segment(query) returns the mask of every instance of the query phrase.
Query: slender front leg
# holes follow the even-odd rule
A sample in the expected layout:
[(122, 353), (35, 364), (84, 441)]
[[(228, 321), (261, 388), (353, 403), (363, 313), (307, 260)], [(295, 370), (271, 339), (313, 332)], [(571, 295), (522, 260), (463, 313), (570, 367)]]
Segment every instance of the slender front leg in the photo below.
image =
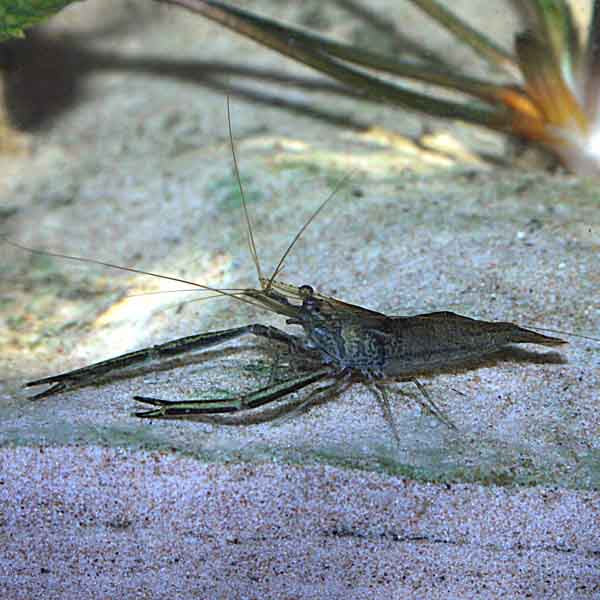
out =
[(457, 427), (450, 419), (435, 403), (423, 385), (416, 379), (412, 379), (408, 381), (412, 381), (427, 401), (424, 402), (419, 400), (419, 403), (424, 407), (436, 418), (441, 422), (450, 428), (458, 431)]
[[(445, 425), (450, 428), (457, 431), (458, 429), (454, 423), (450, 419), (435, 403), (423, 385), (416, 379), (404, 379), (401, 381), (414, 383), (425, 399), (425, 401), (419, 398), (417, 400), (425, 410)], [(383, 412), (384, 418), (390, 427), (395, 438), (398, 443), (400, 442), (400, 437), (391, 409), (385, 385), (381, 383), (373, 383), (372, 386), (379, 394), (378, 398)]]
[(375, 391), (375, 395), (382, 410), (384, 419), (390, 428), (397, 444), (400, 445), (400, 437), (394, 417), (391, 408), (387, 392), (383, 384), (374, 383), (373, 388)]
[(180, 354), (193, 350), (199, 350), (208, 348), (247, 334), (255, 335), (286, 344), (291, 347), (299, 344), (297, 338), (274, 327), (257, 324), (252, 324), (244, 326), (220, 331), (203, 333), (185, 337), (128, 353), (75, 370), (25, 383), (26, 387), (48, 384), (56, 384), (44, 391), (32, 396), (32, 399), (41, 399), (56, 393), (92, 384), (100, 377), (112, 372), (117, 372), (134, 365)]
[(271, 420), (294, 409), (300, 404), (305, 403), (304, 399), (269, 412), (262, 414), (231, 419), (221, 419), (214, 416), (226, 413), (234, 413), (260, 407), (284, 397), (313, 383), (335, 375), (331, 367), (326, 367), (312, 373), (292, 378), (284, 382), (264, 387), (256, 391), (230, 398), (222, 398), (202, 400), (178, 401), (169, 401), (156, 398), (140, 396), (134, 396), (134, 400), (159, 407), (153, 410), (134, 412), (135, 416), (143, 418), (184, 419), (192, 419), (216, 423), (237, 425), (250, 424)]

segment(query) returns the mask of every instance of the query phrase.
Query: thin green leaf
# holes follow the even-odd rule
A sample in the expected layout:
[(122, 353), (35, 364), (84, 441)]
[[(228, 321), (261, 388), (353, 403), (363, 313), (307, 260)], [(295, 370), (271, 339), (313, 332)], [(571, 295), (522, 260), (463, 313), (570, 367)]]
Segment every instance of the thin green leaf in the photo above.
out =
[(458, 74), (448, 69), (426, 64), (399, 60), (392, 57), (340, 42), (328, 39), (320, 35), (253, 15), (252, 20), (257, 27), (261, 27), (266, 35), (270, 35), (283, 41), (293, 39), (295, 44), (302, 42), (308, 49), (321, 51), (326, 54), (360, 66), (374, 69), (406, 78), (422, 81), (461, 92), (489, 102), (496, 102), (501, 87), (479, 79)]
[(594, 0), (593, 9), (588, 33), (585, 63), (585, 106), (592, 122), (596, 121), (599, 110), (600, 86), (600, 0)]
[(396, 26), (393, 20), (381, 15), (362, 3), (356, 0), (334, 0), (337, 5), (360, 20), (362, 24), (369, 26), (382, 34), (392, 43), (393, 47), (403, 54), (410, 54), (430, 64), (450, 66), (444, 56), (412, 40), (401, 32)]
[[(366, 99), (396, 104), (436, 116), (459, 119), (497, 129), (505, 130), (509, 125), (508, 113), (500, 106), (489, 107), (478, 105), (469, 105), (440, 99), (410, 90), (383, 80), (346, 65), (328, 55), (326, 49), (318, 47), (319, 40), (313, 35), (301, 31), (301, 35), (295, 35), (298, 31), (252, 13), (211, 0), (162, 0), (166, 3), (177, 5), (204, 16), (277, 51), (309, 66), (347, 85), (355, 91), (360, 91)], [(331, 43), (328, 48), (336, 46), (341, 53), (342, 49), (339, 44)], [(316, 44), (311, 41), (314, 37)]]
[(481, 57), (490, 63), (497, 66), (513, 77), (519, 78), (519, 71), (514, 58), (511, 54), (496, 44), (489, 38), (476, 30), (455, 15), (435, 0), (409, 0), (417, 7), (439, 23), (459, 40), (468, 45)]
[(549, 53), (570, 89), (576, 91), (577, 68), (580, 62), (582, 51), (570, 6), (563, 0), (528, 0), (526, 3), (516, 3), (525, 15), (529, 26), (535, 36), (543, 43), (546, 53)]

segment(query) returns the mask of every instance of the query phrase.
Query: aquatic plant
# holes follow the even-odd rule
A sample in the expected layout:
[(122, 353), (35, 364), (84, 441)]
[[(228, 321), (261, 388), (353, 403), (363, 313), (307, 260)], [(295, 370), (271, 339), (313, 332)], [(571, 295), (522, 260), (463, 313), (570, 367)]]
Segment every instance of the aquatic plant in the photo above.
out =
[[(436, 0), (406, 0), (440, 24), (491, 66), (495, 76), (499, 71), (505, 80), (500, 83), (467, 75), (409, 44), (400, 56), (391, 56), (351, 44), (330, 39), (311, 31), (282, 23), (218, 1), (206, 0), (162, 0), (202, 15), (331, 77), (344, 84), (349, 94), (398, 105), (432, 115), (462, 120), (503, 132), (543, 147), (555, 155), (568, 170), (581, 174), (597, 174), (600, 169), (600, 0), (594, 0), (587, 34), (583, 39), (576, 27), (571, 7), (565, 0), (524, 0), (514, 3), (523, 24), (522, 30), (515, 35), (513, 50), (504, 49), (488, 36), (472, 27)], [(427, 83), (467, 95), (468, 101), (457, 101), (428, 94), (397, 83), (390, 76)], [(372, 9), (354, 0), (337, 0), (346, 7), (394, 33), (393, 19), (401, 16), (401, 2), (395, 15), (375, 15)]]

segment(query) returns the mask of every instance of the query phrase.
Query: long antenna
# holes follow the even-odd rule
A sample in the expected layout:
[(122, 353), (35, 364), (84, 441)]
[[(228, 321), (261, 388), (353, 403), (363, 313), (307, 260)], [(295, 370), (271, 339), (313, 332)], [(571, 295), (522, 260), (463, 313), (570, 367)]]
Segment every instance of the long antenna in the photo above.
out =
[(345, 186), (354, 174), (354, 172), (350, 172), (343, 177), (326, 199), (315, 211), (299, 230), (286, 250), (281, 258), (269, 280), (267, 288), (268, 286), (270, 288), (283, 266), (285, 260), (291, 251), (293, 247), (308, 227), (337, 193), (343, 186)]
[(86, 263), (96, 264), (105, 267), (133, 273), (156, 277), (162, 279), (193, 286), (202, 290), (212, 292), (218, 295), (232, 298), (245, 303), (264, 308), (260, 303), (254, 302), (240, 295), (245, 292), (232, 292), (183, 279), (134, 268), (123, 266), (86, 257), (81, 257), (31, 248), (12, 241), (0, 234), (0, 240), (12, 246), (28, 252), (34, 254), (53, 257)]
[(227, 112), (227, 117), (229, 137), (233, 161), (234, 169), (241, 197), (242, 204), (247, 232), (247, 236), (250, 253), (256, 268), (259, 282), (262, 280), (262, 273), (254, 239), (246, 201), (241, 180), (237, 159), (235, 151), (232, 131), (230, 109), (230, 100), (228, 95), (226, 100)]

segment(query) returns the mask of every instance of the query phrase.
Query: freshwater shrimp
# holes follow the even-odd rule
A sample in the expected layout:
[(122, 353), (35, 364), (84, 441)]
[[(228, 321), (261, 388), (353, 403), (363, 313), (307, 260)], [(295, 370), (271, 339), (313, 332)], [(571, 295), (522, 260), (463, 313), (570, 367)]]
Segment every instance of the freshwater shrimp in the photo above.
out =
[[(245, 425), (267, 421), (308, 408), (339, 395), (353, 383), (361, 382), (374, 392), (379, 401), (385, 419), (397, 440), (399, 436), (393, 419), (385, 384), (389, 382), (412, 382), (421, 393), (423, 406), (440, 421), (455, 430), (455, 425), (437, 406), (417, 377), (436, 370), (461, 366), (496, 353), (507, 345), (525, 343), (553, 346), (567, 343), (563, 339), (547, 336), (509, 322), (494, 322), (475, 319), (447, 311), (408, 316), (390, 316), (322, 294), (306, 284), (298, 286), (277, 279), (286, 258), (305, 230), (333, 198), (345, 180), (336, 187), (296, 234), (269, 278), (262, 275), (235, 152), (228, 105), (228, 125), (235, 175), (240, 192), (250, 251), (261, 287), (232, 292), (189, 281), (95, 260), (30, 249), (11, 242), (15, 246), (34, 252), (155, 276), (187, 284), (263, 308), (286, 318), (286, 324), (300, 328), (300, 334), (294, 335), (282, 329), (258, 323), (192, 335), (124, 354), (74, 370), (28, 382), (27, 387), (46, 385), (51, 386), (31, 398), (40, 399), (76, 388), (94, 384), (100, 379), (120, 372), (133, 365), (212, 347), (249, 334), (264, 338), (271, 344), (285, 347), (302, 369), (280, 381), (272, 381), (257, 390), (229, 397), (195, 400), (169, 400), (141, 395), (134, 396), (134, 400), (154, 408), (134, 412), (135, 416), (142, 418), (181, 418), (228, 425)], [(308, 395), (290, 395), (314, 384)]]

